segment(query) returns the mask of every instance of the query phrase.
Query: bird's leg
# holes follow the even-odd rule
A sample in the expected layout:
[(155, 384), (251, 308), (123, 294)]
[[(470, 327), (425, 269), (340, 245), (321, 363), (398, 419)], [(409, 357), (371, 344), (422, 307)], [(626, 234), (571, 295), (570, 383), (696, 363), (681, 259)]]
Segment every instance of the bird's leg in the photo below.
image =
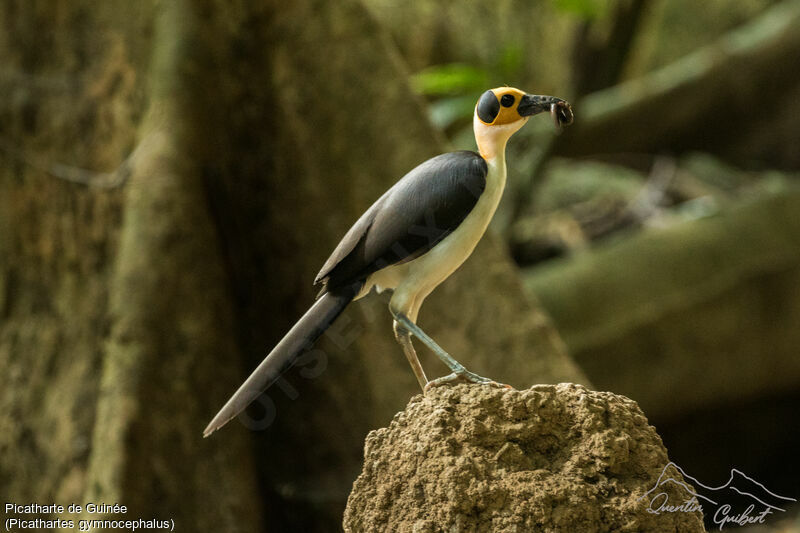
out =
[(395, 319), (395, 323), (418, 338), (430, 348), (451, 370), (452, 374), (430, 381), (423, 387), (424, 391), (431, 387), (458, 380), (463, 380), (474, 383), (496, 385), (504, 386), (486, 378), (478, 375), (469, 371), (445, 351), (430, 337), (418, 326), (402, 313), (391, 311)]
[(421, 365), (414, 348), (411, 339), (411, 335), (409, 331), (399, 324), (397, 320), (394, 320), (393, 325), (396, 340), (400, 344), (417, 379), (421, 388), (424, 391), (428, 383), (424, 370)]

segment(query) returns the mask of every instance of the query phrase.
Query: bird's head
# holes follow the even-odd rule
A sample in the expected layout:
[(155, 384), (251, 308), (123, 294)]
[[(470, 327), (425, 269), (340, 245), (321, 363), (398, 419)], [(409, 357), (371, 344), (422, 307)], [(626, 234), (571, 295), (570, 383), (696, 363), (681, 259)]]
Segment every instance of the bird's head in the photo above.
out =
[(482, 156), (487, 159), (491, 159), (503, 151), (509, 138), (525, 124), (531, 116), (549, 110), (557, 129), (572, 124), (573, 117), (570, 104), (564, 100), (553, 96), (532, 95), (511, 87), (500, 87), (485, 91), (476, 104), (473, 121), (476, 140)]

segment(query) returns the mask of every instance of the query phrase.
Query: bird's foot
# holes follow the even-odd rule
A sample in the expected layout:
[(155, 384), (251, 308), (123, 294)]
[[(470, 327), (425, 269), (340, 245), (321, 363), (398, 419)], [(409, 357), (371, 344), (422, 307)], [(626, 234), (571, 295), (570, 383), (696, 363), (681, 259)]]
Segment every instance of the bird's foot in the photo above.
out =
[(461, 382), (466, 383), (470, 383), (486, 385), (501, 388), (513, 388), (509, 385), (497, 382), (488, 378), (483, 377), (467, 370), (464, 370), (460, 372), (455, 372), (445, 376), (437, 378), (428, 382), (424, 388), (424, 392), (428, 392), (431, 388), (449, 384)]

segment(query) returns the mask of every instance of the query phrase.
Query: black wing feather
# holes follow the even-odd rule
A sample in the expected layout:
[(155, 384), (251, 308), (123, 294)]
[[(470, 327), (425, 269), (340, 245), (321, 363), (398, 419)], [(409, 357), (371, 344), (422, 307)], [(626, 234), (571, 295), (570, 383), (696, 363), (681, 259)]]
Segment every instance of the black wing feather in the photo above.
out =
[(360, 280), (387, 266), (411, 260), (423, 254), (457, 228), (474, 207), (485, 188), (488, 169), (486, 162), (478, 153), (461, 151), (437, 156), (419, 165), (402, 178), (367, 210), (347, 233), (329, 258), (316, 278), (315, 283), (323, 282), (328, 290)]

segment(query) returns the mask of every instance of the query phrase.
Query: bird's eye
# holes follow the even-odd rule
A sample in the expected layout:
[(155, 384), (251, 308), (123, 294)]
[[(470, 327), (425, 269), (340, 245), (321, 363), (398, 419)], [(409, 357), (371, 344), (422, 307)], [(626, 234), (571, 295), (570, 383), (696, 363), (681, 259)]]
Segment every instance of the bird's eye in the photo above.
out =
[(501, 97), (501, 98), (500, 102), (503, 107), (509, 107), (513, 105), (515, 100), (514, 96), (510, 94), (506, 94)]

